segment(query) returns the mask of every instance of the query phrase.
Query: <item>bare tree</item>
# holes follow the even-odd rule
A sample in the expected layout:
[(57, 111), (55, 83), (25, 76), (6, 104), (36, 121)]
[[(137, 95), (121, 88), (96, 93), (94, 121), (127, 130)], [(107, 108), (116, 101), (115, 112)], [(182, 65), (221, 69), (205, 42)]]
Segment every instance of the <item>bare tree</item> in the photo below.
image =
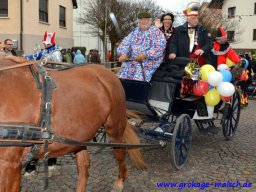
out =
[[(242, 34), (244, 31), (245, 30), (241, 28), (240, 23), (241, 18), (237, 17), (231, 18), (228, 17), (228, 15), (223, 15), (221, 9), (210, 8), (209, 9), (208, 4), (202, 4), (199, 11), (199, 22), (208, 28), (213, 37), (216, 36), (216, 29), (221, 26), (225, 31), (229, 32), (234, 32), (234, 39), (231, 38), (233, 37), (228, 37), (231, 42), (232, 40), (232, 43), (238, 43), (242, 41), (241, 38), (240, 40)], [(221, 2), (218, 3), (215, 3), (215, 7), (221, 7)]]
[[(105, 57), (106, 55), (106, 39), (108, 38), (111, 44), (111, 56), (112, 56), (111, 60), (113, 60), (115, 46), (121, 39), (129, 34), (137, 25), (137, 17), (138, 13), (145, 10), (150, 12), (154, 17), (158, 17), (161, 13), (161, 9), (154, 0), (136, 0), (132, 1), (126, 0), (88, 0), (82, 4), (83, 11), (81, 17), (76, 19), (77, 23), (82, 24), (87, 24), (91, 31), (90, 34), (94, 36), (99, 36), (105, 48)], [(109, 16), (110, 12), (114, 14), (119, 25), (121, 34), (118, 33)]]

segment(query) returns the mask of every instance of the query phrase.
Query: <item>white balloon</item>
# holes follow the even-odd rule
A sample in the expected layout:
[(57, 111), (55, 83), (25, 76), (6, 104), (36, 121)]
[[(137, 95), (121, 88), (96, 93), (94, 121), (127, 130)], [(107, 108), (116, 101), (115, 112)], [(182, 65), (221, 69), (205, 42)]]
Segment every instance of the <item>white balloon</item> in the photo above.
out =
[(219, 72), (217, 71), (213, 71), (215, 72), (211, 72), (208, 76), (208, 83), (213, 86), (218, 86), (223, 80), (223, 75)]
[(217, 70), (221, 71), (219, 70), (225, 70), (229, 69), (228, 65), (224, 64), (220, 64), (217, 68)]
[(233, 84), (228, 82), (222, 82), (218, 87), (217, 85), (217, 90), (221, 96), (227, 97), (232, 96), (235, 92), (235, 88)]

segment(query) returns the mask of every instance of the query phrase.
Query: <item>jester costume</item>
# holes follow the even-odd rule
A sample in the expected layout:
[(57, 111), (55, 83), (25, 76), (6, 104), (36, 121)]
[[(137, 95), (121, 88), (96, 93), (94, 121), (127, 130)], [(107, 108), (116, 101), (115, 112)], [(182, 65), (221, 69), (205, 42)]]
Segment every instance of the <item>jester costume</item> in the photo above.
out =
[(55, 43), (55, 32), (53, 33), (49, 33), (46, 31), (44, 35), (44, 38), (42, 43), (47, 47), (39, 52), (35, 53), (31, 55), (26, 55), (25, 58), (29, 60), (39, 60), (46, 59), (49, 61), (62, 62), (62, 56), (60, 51), (56, 48)]
[(60, 52), (56, 47), (54, 44), (53, 46), (52, 46), (48, 48), (46, 48), (37, 53), (30, 55), (26, 55), (25, 58), (29, 60), (41, 60), (46, 58), (49, 61), (53, 61), (60, 62), (62, 61), (62, 57)]

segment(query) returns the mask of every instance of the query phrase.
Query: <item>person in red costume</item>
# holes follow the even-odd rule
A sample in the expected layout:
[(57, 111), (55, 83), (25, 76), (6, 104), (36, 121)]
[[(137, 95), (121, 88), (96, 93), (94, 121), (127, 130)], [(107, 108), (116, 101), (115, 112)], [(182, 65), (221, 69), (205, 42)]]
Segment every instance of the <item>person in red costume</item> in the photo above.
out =
[(240, 56), (232, 49), (228, 41), (227, 40), (227, 35), (223, 28), (222, 27), (218, 27), (220, 28), (217, 28), (215, 41), (213, 43), (213, 47), (212, 51), (214, 56), (213, 59), (214, 66), (218, 66), (217, 67), (221, 64), (226, 64), (226, 61), (228, 57), (232, 62), (236, 64), (240, 62), (241, 60)]
[[(216, 32), (216, 36), (213, 47), (212, 51), (214, 55), (213, 59), (214, 59), (215, 66), (217, 66), (217, 67), (221, 64), (226, 64), (226, 61), (228, 57), (232, 62), (236, 64), (240, 63), (242, 58), (233, 50), (227, 40), (227, 35), (223, 28), (221, 27), (219, 27)], [(246, 91), (246, 81), (248, 78), (243, 79), (242, 80), (240, 76), (241, 83), (239, 84), (242, 91), (241, 96), (241, 102), (242, 106), (244, 106), (248, 105), (248, 95)]]

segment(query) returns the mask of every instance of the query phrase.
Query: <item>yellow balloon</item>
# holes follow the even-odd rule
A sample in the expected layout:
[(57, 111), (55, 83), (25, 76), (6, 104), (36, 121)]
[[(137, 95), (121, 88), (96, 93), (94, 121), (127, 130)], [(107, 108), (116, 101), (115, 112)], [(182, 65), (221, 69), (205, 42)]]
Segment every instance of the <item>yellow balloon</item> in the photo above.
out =
[(233, 63), (228, 57), (226, 60), (226, 63), (228, 67), (232, 67), (234, 65), (234, 61)]
[(218, 104), (221, 98), (219, 93), (215, 88), (209, 91), (205, 94), (205, 100), (206, 104), (210, 106), (214, 106)]
[(212, 65), (208, 64), (203, 65), (200, 69), (200, 72), (202, 76), (201, 77), (202, 80), (207, 81), (208, 77), (208, 76), (210, 73), (215, 71), (215, 69)]

